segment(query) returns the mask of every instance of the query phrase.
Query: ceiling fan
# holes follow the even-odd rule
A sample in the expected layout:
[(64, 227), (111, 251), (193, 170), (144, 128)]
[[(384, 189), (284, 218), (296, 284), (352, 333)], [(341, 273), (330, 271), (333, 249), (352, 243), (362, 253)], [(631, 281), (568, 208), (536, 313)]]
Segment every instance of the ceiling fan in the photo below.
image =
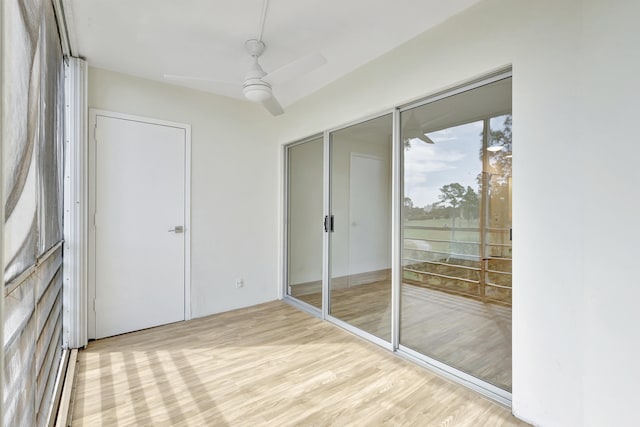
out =
[[(268, 0), (264, 0), (259, 35), (258, 39), (250, 39), (245, 42), (245, 48), (252, 59), (253, 63), (245, 74), (243, 82), (234, 83), (248, 100), (261, 103), (272, 115), (277, 116), (283, 114), (284, 110), (273, 94), (273, 86), (292, 80), (317, 68), (326, 63), (326, 59), (319, 53), (308, 54), (268, 73), (264, 71), (259, 63), (259, 59), (266, 49), (266, 46), (262, 39), (268, 6)], [(225, 83), (213, 79), (167, 74), (163, 74), (164, 78), (172, 80), (195, 81), (203, 81), (215, 83)]]
[(408, 117), (402, 125), (402, 136), (405, 142), (409, 141), (416, 138), (426, 143), (430, 144), (434, 144), (434, 141), (426, 135), (426, 126), (418, 121), (416, 117), (413, 112), (410, 112)]

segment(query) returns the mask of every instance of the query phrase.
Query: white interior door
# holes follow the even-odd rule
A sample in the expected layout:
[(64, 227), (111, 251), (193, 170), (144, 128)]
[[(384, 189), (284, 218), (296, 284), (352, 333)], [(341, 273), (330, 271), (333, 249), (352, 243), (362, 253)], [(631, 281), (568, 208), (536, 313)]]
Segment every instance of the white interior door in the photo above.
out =
[(349, 213), (350, 224), (349, 235), (349, 271), (350, 275), (375, 271), (388, 268), (390, 256), (390, 245), (389, 226), (390, 222), (389, 209), (389, 196), (388, 187), (389, 178), (386, 163), (383, 159), (376, 157), (362, 154), (352, 153), (350, 161), (350, 172)]
[(178, 321), (185, 319), (185, 237), (187, 130), (183, 128), (97, 114), (95, 118), (95, 322), (96, 339)]

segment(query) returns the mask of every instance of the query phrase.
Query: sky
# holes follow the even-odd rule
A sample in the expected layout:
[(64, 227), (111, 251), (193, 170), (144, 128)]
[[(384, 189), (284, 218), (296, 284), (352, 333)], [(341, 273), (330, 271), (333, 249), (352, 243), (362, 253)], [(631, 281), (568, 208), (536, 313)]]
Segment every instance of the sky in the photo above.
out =
[(405, 197), (409, 197), (415, 207), (424, 207), (439, 201), (440, 188), (445, 185), (456, 182), (466, 187), (470, 186), (478, 193), (477, 175), (482, 171), (482, 163), (479, 157), (479, 153), (481, 146), (483, 121), (479, 121), (427, 134), (436, 144), (428, 144), (418, 139), (411, 140), (411, 147), (404, 152)]

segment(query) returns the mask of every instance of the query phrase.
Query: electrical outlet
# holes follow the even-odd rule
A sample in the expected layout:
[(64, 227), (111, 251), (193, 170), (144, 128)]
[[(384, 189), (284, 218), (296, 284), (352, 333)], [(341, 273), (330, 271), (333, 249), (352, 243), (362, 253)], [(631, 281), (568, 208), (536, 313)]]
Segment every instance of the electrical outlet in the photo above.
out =
[(238, 289), (243, 287), (244, 286), (244, 282), (242, 278), (237, 278), (235, 281), (235, 287), (238, 288)]

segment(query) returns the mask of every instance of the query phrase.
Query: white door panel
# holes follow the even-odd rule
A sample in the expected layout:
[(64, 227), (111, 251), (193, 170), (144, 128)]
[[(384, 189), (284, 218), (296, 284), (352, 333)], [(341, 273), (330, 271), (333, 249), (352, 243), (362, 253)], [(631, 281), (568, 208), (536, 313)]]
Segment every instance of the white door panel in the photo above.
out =
[(350, 222), (349, 237), (349, 274), (352, 275), (385, 269), (389, 267), (390, 247), (389, 224), (390, 220), (389, 207), (389, 194), (385, 190), (388, 186), (389, 175), (385, 160), (371, 156), (351, 153), (350, 165), (349, 218)]
[(114, 335), (177, 321), (184, 320), (185, 276), (185, 234), (168, 231), (185, 224), (185, 170), (186, 140), (185, 129), (137, 121), (97, 115), (96, 119), (95, 180), (96, 207), (95, 249), (95, 317), (97, 338)]

